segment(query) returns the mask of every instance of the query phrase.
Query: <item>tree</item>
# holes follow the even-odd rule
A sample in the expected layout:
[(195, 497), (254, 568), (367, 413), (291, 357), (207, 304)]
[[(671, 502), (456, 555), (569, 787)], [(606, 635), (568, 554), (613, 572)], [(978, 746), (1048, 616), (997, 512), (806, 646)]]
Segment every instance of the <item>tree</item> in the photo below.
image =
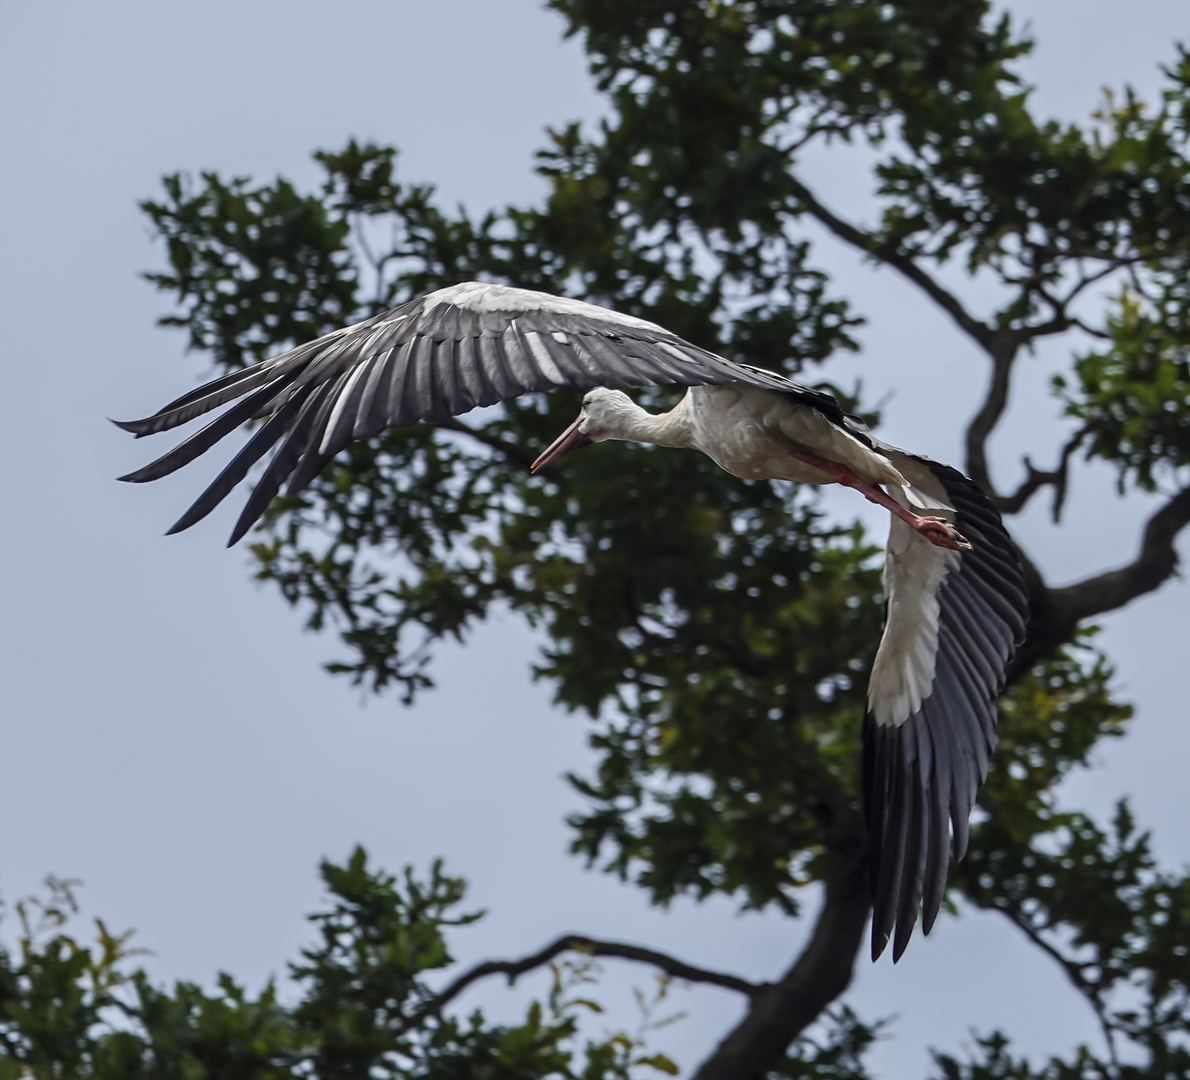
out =
[[(966, 432), (966, 468), (1009, 517), (1047, 493), (1058, 518), (1084, 459), (1114, 464), (1121, 490), (1167, 491), (1129, 564), (1056, 589), (1028, 562), (1032, 620), (1001, 705), (1001, 738), (967, 859), (951, 873), (955, 895), (1002, 914), (1061, 967), (1098, 1015), (1111, 1053), (1031, 1067), (992, 1034), (975, 1061), (937, 1060), (945, 1077), (1177, 1077), (1189, 1071), (1190, 879), (1159, 869), (1124, 802), (1109, 824), (1058, 804), (1054, 787), (1105, 738), (1123, 734), (1131, 711), (1110, 696), (1111, 664), (1094, 646), (1093, 619), (1161, 586), (1176, 570), (1175, 540), (1190, 520), (1190, 323), (1188, 313), (1190, 54), (1180, 53), (1158, 107), (1109, 99), (1089, 128), (1036, 121), (1012, 68), (1030, 44), (983, 2), (552, 0), (584, 42), (612, 115), (596, 132), (554, 131), (537, 167), (551, 183), (545, 205), (472, 219), (437, 208), (430, 189), (397, 180), (394, 149), (356, 144), (316, 155), (326, 174), (321, 191), (305, 195), (286, 182), (167, 177), (165, 199), (144, 205), (168, 245), (169, 270), (150, 277), (177, 296), (192, 345), (231, 369), (443, 284), (478, 277), (580, 296), (659, 322), (722, 353), (819, 382), (831, 355), (851, 347), (859, 317), (814, 261), (813, 228), (903, 275), (988, 357), (988, 393)], [(330, 666), (378, 692), (394, 684), (408, 700), (429, 687), (433, 644), (465, 633), (496, 603), (520, 612), (550, 638), (540, 669), (564, 707), (591, 714), (597, 773), (572, 779), (587, 807), (572, 818), (575, 852), (643, 887), (655, 901), (721, 893), (798, 917), (807, 885), (820, 883), (826, 898), (809, 943), (778, 982), (759, 986), (653, 954), (636, 956), (673, 975), (735, 987), (750, 1010), (694, 1076), (864, 1076), (861, 1055), (874, 1030), (846, 1011), (827, 1014), (848, 984), (869, 911), (857, 769), (864, 686), (881, 619), (876, 551), (860, 527), (828, 523), (810, 491), (733, 480), (699, 457), (619, 446), (576, 457), (564, 475), (529, 480), (525, 450), (552, 437), (577, 404), (563, 392), (508, 403), (497, 418), (394, 431), (343, 454), (304, 495), (276, 500), (254, 549), (260, 572), (319, 627), (337, 626), (347, 655)], [(297, 1026), (295, 1057), (236, 1058), (245, 1076), (302, 1067), (330, 1077), (384, 1062), (392, 1075), (452, 1075), (438, 1059), (406, 1052), (413, 1037), (475, 1066), (507, 1032), (479, 1027), (469, 1043), (416, 976), (442, 959), (445, 906), (416, 906), (442, 884), (396, 886), (358, 861), (341, 870), (387, 898), (352, 919), (394, 942), (428, 934), (435, 962), (387, 971), (358, 951), (342, 964), (369, 1033), (352, 1065), (327, 1056), (341, 1020), (302, 1029), (320, 989), (294, 1011), (225, 993), (219, 1008)], [(1014, 491), (993, 484), (987, 443), (1004, 416), (1017, 358), (1043, 339), (1069, 340), (1070, 368), (1053, 386), (1066, 444), (1052, 468), (1032, 464)], [(803, 179), (808, 147), (869, 146), (880, 219), (868, 227), (847, 219)], [(617, 1075), (633, 1066), (591, 1053), (526, 1058), (511, 1075)], [(950, 263), (1001, 288), (997, 310), (978, 315)], [(573, 1041), (565, 1004), (537, 1015), (552, 1048)], [(191, 1034), (205, 1009), (181, 987), (167, 1001)], [(566, 942), (507, 966), (480, 965), (461, 980), (550, 962)], [(12, 1008), (5, 1015), (12, 1056), (31, 1038)], [(833, 1014), (825, 1042), (807, 1041), (808, 1025)], [(37, 982), (26, 970), (0, 1007)], [(155, 1020), (142, 1012), (142, 1045), (153, 1045)], [(860, 389), (832, 388), (857, 409)], [(586, 953), (624, 947), (585, 940)]]

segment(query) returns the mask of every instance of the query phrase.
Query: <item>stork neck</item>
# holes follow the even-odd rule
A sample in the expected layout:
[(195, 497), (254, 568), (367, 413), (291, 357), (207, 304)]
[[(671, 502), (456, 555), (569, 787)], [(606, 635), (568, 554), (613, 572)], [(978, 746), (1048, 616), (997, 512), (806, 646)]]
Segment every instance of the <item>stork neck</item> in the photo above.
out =
[(652, 414), (633, 402), (631, 410), (626, 410), (618, 415), (615, 430), (607, 432), (610, 438), (646, 443), (668, 447), (693, 447), (693, 433), (688, 411), (688, 396), (671, 410), (660, 414)]

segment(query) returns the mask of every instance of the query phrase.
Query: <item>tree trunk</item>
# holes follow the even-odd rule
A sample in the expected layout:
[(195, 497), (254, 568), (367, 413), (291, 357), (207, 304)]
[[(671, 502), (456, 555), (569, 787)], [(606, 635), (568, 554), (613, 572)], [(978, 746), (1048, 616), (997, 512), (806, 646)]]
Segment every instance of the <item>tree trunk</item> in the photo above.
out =
[(754, 998), (746, 1015), (694, 1074), (693, 1080), (762, 1080), (777, 1064), (793, 1041), (848, 987), (852, 977), (855, 958), (861, 946), (870, 910), (870, 893), (864, 855), (858, 850), (836, 854), (836, 864), (826, 877), (824, 904), (808, 944), (789, 971), (766, 992)]

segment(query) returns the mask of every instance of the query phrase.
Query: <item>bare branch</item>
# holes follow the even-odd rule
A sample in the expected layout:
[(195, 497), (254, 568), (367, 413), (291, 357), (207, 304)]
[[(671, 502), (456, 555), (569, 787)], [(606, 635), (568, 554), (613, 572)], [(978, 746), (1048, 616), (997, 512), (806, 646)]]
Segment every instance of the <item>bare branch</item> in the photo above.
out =
[(952, 317), (956, 324), (976, 341), (991, 357), (993, 365), (991, 384), (983, 404), (968, 428), (966, 471), (991, 497), (995, 498), (986, 456), (986, 441), (1006, 408), (1012, 365), (1021, 344), (1032, 336), (1044, 333), (1053, 333), (1069, 327), (1071, 321), (1059, 310), (1051, 322), (1030, 329), (1016, 330), (995, 329), (970, 314), (958, 299), (921, 268), (912, 256), (897, 249), (894, 245), (839, 218), (816, 198), (813, 192), (794, 177), (787, 179), (793, 192), (807, 211), (835, 235), (879, 261), (893, 267), (918, 286)]
[(1112, 340), (1112, 335), (1105, 331), (1089, 326), (1080, 319), (1076, 317), (1072, 317), (1071, 324), (1089, 335), (1098, 339), (1108, 341)]
[(919, 287), (950, 315), (961, 328), (989, 351), (995, 331), (988, 325), (969, 314), (958, 299), (921, 268), (913, 257), (897, 249), (895, 245), (842, 220), (820, 202), (811, 190), (793, 176), (787, 178), (791, 189), (806, 210), (836, 236), (881, 262), (894, 268)]
[(1089, 286), (1122, 268), (1125, 264), (1121, 262), (1112, 262), (1092, 274), (1081, 273), (1078, 281), (1060, 298), (1052, 295), (1041, 280), (1033, 280), (1025, 288), (1039, 295), (1051, 308), (1053, 315), (1047, 322), (1022, 327), (1017, 331), (1020, 343), (1031, 341), (1035, 338), (1064, 332), (1072, 327), (1076, 327), (1093, 336), (1107, 338), (1111, 336), (1086, 326), (1082, 321), (1068, 313), (1069, 305)]
[(1067, 492), (1069, 459), (1085, 438), (1089, 429), (1083, 426), (1064, 446), (1057, 467), (1049, 471), (1038, 470), (1027, 455), (1023, 460), (1028, 476), (1011, 496), (994, 498), (995, 505), (1002, 514), (1015, 514), (1021, 511), (1034, 494), (1043, 487), (1048, 485), (1054, 487), (1054, 499), (1052, 509), (1052, 517), (1055, 524), (1059, 522)]
[(990, 908), (999, 912), (1026, 935), (1032, 943), (1047, 954), (1060, 966), (1075, 989), (1085, 997), (1094, 1011), (1101, 1028), (1112, 1062), (1118, 1066), (1118, 1061), (1115, 1032), (1109, 1020), (1100, 989), (1086, 977), (1086, 971), (1097, 966), (1093, 963), (1082, 963), (1068, 958), (1043, 937), (1040, 929), (1032, 925), (1028, 918), (1004, 903), (991, 903)]
[(1055, 648), (1071, 640), (1078, 622), (1121, 608), (1137, 597), (1156, 590), (1176, 572), (1178, 564), (1176, 542), (1179, 534), (1190, 522), (1190, 486), (1172, 497), (1149, 518), (1144, 530), (1139, 553), (1131, 563), (1118, 569), (1097, 575), (1065, 588), (1048, 589), (1035, 566), (1022, 555), (1031, 607), (1029, 636), (1009, 667), (1008, 681), (1012, 682)]
[[(782, 157), (789, 158), (802, 149), (820, 135), (845, 135), (854, 127), (854, 123), (820, 122), (815, 119), (808, 123), (802, 136), (790, 143), (778, 148), (778, 152)], [(825, 108), (819, 115), (826, 113)]]
[(511, 986), (521, 976), (546, 964), (564, 952), (575, 951), (591, 956), (617, 957), (655, 966), (673, 977), (693, 982), (721, 987), (754, 998), (769, 988), (769, 984), (755, 983), (732, 975), (699, 968), (657, 951), (624, 943), (604, 941), (580, 935), (565, 935), (537, 952), (518, 960), (490, 961), (479, 964), (455, 979), (440, 993), (413, 1012), (399, 1029), (403, 1032), (415, 1027), (428, 1016), (439, 1012), (451, 1001), (476, 982), (494, 975), (504, 975)]
[(979, 484), (994, 502), (999, 498), (991, 481), (986, 449), (987, 440), (1000, 419), (1007, 404), (1012, 368), (1019, 350), (1020, 338), (1013, 331), (997, 331), (988, 345), (988, 351), (992, 359), (992, 377), (984, 402), (968, 426), (966, 437), (966, 470), (968, 475)]
[(1089, 274), (1081, 274), (1079, 281), (1075, 283), (1063, 299), (1061, 305), (1064, 309), (1077, 298), (1077, 296), (1089, 286), (1099, 281), (1120, 269), (1125, 265), (1124, 261), (1114, 260), (1096, 272)]
[(1019, 341), (1023, 343), (1040, 337), (1063, 333), (1072, 326), (1073, 320), (1063, 311), (1058, 311), (1053, 317), (1042, 323), (1027, 325), (1015, 331)]
[(1178, 560), (1175, 544), (1178, 534), (1190, 521), (1190, 486), (1178, 492), (1150, 517), (1144, 529), (1140, 551), (1134, 561), (1119, 569), (1100, 574), (1074, 585), (1052, 591), (1055, 602), (1076, 622), (1122, 607), (1137, 597), (1160, 587), (1176, 571)]

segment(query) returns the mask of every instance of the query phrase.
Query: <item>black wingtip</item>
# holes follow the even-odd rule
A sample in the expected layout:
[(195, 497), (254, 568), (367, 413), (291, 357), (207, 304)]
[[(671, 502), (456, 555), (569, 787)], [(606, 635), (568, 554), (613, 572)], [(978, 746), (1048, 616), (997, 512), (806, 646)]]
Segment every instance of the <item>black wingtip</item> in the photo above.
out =
[(139, 438), (145, 434), (144, 427), (147, 423), (147, 419), (128, 421), (121, 421), (110, 418), (107, 419), (114, 425), (122, 430), (130, 433)]
[(237, 522), (227, 542), (226, 547), (231, 548), (244, 537), (256, 522), (260, 512), (249, 514), (249, 504)]

